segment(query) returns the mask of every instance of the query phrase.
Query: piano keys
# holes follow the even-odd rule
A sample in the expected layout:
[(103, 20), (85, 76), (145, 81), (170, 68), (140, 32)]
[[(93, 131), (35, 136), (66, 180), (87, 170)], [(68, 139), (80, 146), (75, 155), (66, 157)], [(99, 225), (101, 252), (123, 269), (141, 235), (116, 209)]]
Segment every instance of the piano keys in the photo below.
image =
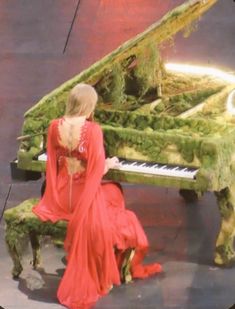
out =
[(164, 176), (181, 178), (190, 179), (195, 179), (197, 173), (199, 169), (198, 168), (194, 168), (182, 166), (164, 164), (149, 162), (134, 161), (128, 160), (120, 159), (119, 164), (118, 166), (113, 169), (129, 172), (133, 172), (153, 175)]
[[(116, 168), (115, 166), (113, 169), (127, 172), (133, 172), (137, 173), (154, 175), (159, 176), (164, 176), (182, 178), (195, 180), (196, 179), (196, 175), (199, 169), (197, 168), (181, 166), (169, 164), (162, 164), (154, 162), (147, 162), (132, 160), (128, 160), (119, 158), (119, 163)], [(47, 157), (46, 153), (43, 153), (38, 156), (38, 161), (42, 161), (43, 162), (47, 161)]]

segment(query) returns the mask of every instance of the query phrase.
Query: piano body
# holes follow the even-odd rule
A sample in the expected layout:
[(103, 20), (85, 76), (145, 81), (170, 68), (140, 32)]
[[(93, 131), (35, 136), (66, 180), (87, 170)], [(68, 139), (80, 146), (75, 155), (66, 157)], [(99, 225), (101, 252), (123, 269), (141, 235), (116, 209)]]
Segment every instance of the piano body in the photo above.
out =
[(186, 28), (214, 4), (217, 0), (193, 0), (186, 2), (169, 13), (142, 33), (122, 45), (114, 51), (53, 91), (41, 99), (38, 103), (25, 113), (21, 140), (17, 158), (18, 168), (30, 171), (45, 172), (46, 150), (46, 130), (51, 120), (60, 116), (64, 113), (66, 98), (71, 88), (79, 82), (89, 83), (95, 87), (99, 95), (99, 100), (95, 116), (96, 120), (103, 126), (107, 156), (119, 156), (122, 161), (120, 168), (109, 171), (105, 178), (125, 182), (151, 184), (170, 187), (178, 187), (184, 192), (193, 192), (202, 193), (209, 190), (215, 192), (222, 220), (221, 227), (216, 243), (215, 256), (215, 264), (229, 266), (235, 261), (235, 254), (233, 246), (235, 230), (235, 128), (233, 116), (228, 113), (226, 107), (226, 102), (235, 85), (207, 75), (196, 76), (180, 73), (174, 73), (166, 69), (159, 52), (159, 47), (165, 40), (169, 39), (177, 32)]

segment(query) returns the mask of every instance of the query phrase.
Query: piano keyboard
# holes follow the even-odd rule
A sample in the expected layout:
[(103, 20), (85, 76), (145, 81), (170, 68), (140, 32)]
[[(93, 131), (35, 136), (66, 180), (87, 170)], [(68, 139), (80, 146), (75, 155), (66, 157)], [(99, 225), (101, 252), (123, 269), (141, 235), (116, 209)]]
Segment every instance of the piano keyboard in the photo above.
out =
[[(140, 162), (128, 160), (120, 159), (119, 164), (118, 166), (114, 168), (116, 170), (146, 174), (164, 176), (172, 177), (176, 177), (190, 179), (194, 180), (199, 169), (195, 168), (187, 167), (183, 166), (171, 165), (155, 163), (147, 162)], [(40, 161), (46, 161), (48, 156), (44, 153), (40, 155), (39, 154), (38, 159)]]
[(193, 168), (182, 166), (171, 165), (155, 163), (147, 162), (141, 162), (126, 160), (120, 160), (119, 165), (116, 169), (118, 170), (125, 171), (140, 173), (147, 174), (163, 176), (176, 177), (191, 179), (195, 179), (198, 170), (197, 168)]

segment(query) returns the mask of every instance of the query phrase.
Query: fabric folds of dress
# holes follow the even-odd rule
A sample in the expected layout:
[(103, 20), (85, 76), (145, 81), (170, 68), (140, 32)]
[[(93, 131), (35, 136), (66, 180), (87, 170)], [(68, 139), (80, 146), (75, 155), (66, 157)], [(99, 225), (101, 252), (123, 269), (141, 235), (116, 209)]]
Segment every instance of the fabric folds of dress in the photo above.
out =
[[(51, 121), (48, 133), (46, 178), (47, 184), (45, 193), (39, 203), (33, 208), (33, 212), (43, 221), (49, 220), (53, 222), (60, 220), (67, 220), (68, 224), (66, 237), (64, 245), (67, 256), (67, 265), (59, 286), (57, 294), (60, 303), (71, 309), (89, 309), (103, 295), (107, 294), (113, 284), (120, 285), (120, 275), (115, 254), (115, 249), (122, 253), (128, 248), (136, 248), (137, 253), (134, 257), (132, 270), (140, 273), (140, 277), (146, 275), (146, 270), (141, 264), (148, 245), (146, 236), (139, 222), (134, 213), (125, 209), (123, 195), (119, 187), (112, 183), (101, 183), (105, 165), (105, 157), (102, 131), (99, 125), (93, 122), (85, 121), (86, 130), (82, 142), (82, 153), (79, 152), (79, 144), (73, 155), (86, 160), (86, 168), (83, 178), (73, 182), (72, 209), (70, 207), (64, 190), (69, 187), (68, 177), (58, 171), (58, 156), (65, 151), (60, 143), (58, 126), (61, 119)], [(150, 274), (158, 272), (155, 268)], [(141, 271), (137, 270), (141, 266)]]

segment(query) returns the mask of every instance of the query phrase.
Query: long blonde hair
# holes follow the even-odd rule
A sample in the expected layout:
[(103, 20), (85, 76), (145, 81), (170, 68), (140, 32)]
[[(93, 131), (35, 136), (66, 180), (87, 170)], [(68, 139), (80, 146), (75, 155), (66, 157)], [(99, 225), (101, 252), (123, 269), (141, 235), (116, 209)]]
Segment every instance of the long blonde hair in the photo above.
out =
[(95, 108), (98, 98), (98, 96), (96, 90), (90, 85), (84, 83), (80, 83), (75, 86), (70, 92), (66, 106), (65, 115), (68, 116), (87, 116), (89, 117), (93, 112)]

